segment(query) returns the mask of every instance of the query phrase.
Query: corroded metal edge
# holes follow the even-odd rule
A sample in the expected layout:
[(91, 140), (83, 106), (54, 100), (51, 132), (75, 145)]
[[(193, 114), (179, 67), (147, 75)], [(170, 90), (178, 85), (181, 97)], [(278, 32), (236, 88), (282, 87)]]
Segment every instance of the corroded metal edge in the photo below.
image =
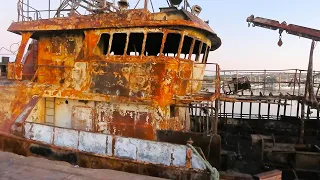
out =
[(82, 167), (100, 169), (109, 169), (139, 174), (151, 176), (158, 177), (173, 179), (209, 179), (210, 175), (211, 174), (193, 170), (189, 170), (171, 167), (167, 167), (159, 165), (147, 164), (142, 163), (134, 162), (127, 160), (109, 157), (102, 157), (91, 153), (87, 153), (73, 150), (66, 148), (61, 148), (49, 145), (46, 145), (35, 141), (29, 140), (12, 135), (0, 132), (0, 150), (7, 152), (11, 152), (19, 155), (28, 156), (44, 157), (51, 160), (55, 160), (66, 161), (72, 164), (76, 164)]

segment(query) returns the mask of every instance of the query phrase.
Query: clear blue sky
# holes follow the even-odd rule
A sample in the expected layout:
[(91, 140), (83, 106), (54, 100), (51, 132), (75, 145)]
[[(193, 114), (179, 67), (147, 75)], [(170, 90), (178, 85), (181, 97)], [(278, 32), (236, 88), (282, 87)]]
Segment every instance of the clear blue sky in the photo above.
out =
[[(307, 65), (311, 41), (309, 40), (286, 34), (283, 35), (283, 45), (280, 49), (277, 45), (278, 37), (278, 32), (255, 27), (247, 28), (246, 18), (252, 14), (259, 16), (304, 26), (310, 27), (316, 29), (320, 29), (320, 0), (308, 0), (304, 1), (300, 0), (189, 0), (191, 5), (198, 4), (204, 9), (199, 17), (210, 21), (210, 25), (222, 40), (222, 44), (221, 48), (211, 54), (209, 61), (219, 63), (222, 69), (282, 69), (293, 68), (306, 69)], [(17, 0), (2, 0), (2, 4), (0, 7), (0, 46), (9, 47), (11, 44), (20, 40), (19, 36), (13, 34), (6, 31), (11, 22), (17, 20), (16, 10), (17, 8)], [(315, 51), (315, 59), (314, 68), (320, 71), (320, 51), (318, 45)], [(36, 2), (38, 8), (47, 7), (47, 0), (30, 0), (30, 2)], [(154, 7), (158, 7), (166, 5), (166, 0), (153, 0)], [(129, 0), (131, 7), (133, 7), (136, 0)]]

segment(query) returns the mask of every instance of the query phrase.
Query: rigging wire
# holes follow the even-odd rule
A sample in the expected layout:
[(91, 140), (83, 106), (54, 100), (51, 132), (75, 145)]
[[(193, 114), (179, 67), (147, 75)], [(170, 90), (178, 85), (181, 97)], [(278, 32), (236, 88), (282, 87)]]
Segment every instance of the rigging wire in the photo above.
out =
[(138, 0), (138, 1), (135, 6), (134, 9), (136, 9), (136, 8), (140, 2), (142, 0)]
[(155, 11), (154, 12), (154, 7), (152, 1), (152, 0), (150, 0), (151, 6), (152, 6), (153, 14)]

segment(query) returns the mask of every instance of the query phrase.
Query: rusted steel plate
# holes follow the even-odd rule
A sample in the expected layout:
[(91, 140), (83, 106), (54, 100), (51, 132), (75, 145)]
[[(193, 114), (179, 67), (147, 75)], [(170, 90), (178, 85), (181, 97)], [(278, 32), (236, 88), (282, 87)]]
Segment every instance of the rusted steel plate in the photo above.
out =
[[(41, 94), (44, 88), (40, 86), (35, 87), (34, 88), (32, 84), (2, 80), (0, 82), (0, 102), (1, 100), (0, 107), (0, 130), (3, 132), (8, 132), (11, 130), (11, 126), (13, 125), (15, 120), (20, 116), (20, 120), (23, 121), (27, 115), (31, 112), (28, 110), (32, 110), (36, 103), (36, 99), (32, 99), (34, 94)], [(24, 110), (26, 114), (21, 114)]]
[(117, 104), (97, 103), (97, 116), (96, 123), (98, 132), (103, 132), (108, 134), (119, 135), (126, 137), (132, 137), (151, 140), (155, 140), (154, 127), (156, 119), (153, 119), (151, 114), (152, 110), (150, 107), (138, 105), (122, 104)]
[(265, 172), (254, 176), (256, 180), (281, 180), (282, 178), (282, 171), (278, 170), (272, 170), (274, 171)]
[(85, 106), (73, 106), (72, 111), (72, 128), (75, 129), (87, 131), (93, 131), (94, 115), (93, 108)]
[(109, 145), (112, 144), (113, 140), (114, 139), (110, 136), (107, 136), (103, 134), (92, 133), (88, 132), (80, 132), (79, 137), (79, 150), (85, 152), (92, 153), (100, 155), (103, 155), (112, 156), (112, 146)]
[[(150, 161), (149, 156), (141, 155), (143, 156), (137, 155), (137, 161), (128, 160), (127, 158), (123, 159), (114, 157), (102, 156), (95, 156), (91, 153), (87, 153), (76, 149), (74, 150), (63, 148), (48, 144), (46, 145), (42, 143), (36, 141), (28, 140), (14, 136), (8, 134), (0, 133), (0, 148), (5, 151), (11, 152), (22, 155), (29, 156), (42, 156), (47, 158), (70, 162), (71, 163), (80, 165), (81, 167), (96, 168), (104, 168), (125, 171), (134, 173), (174, 179), (209, 179), (210, 174), (206, 172), (193, 169), (179, 168), (172, 166), (171, 162), (169, 166), (161, 165), (161, 161), (154, 159), (158, 164), (142, 163), (138, 160), (143, 157), (148, 158), (144, 160)], [(174, 161), (176, 165), (184, 165), (177, 160), (180, 158), (186, 158), (181, 156), (177, 154)], [(152, 142), (159, 145), (157, 149), (161, 149), (162, 147), (161, 143), (157, 142)], [(173, 149), (175, 149), (172, 144), (167, 144), (169, 148), (171, 145)], [(148, 153), (143, 149), (141, 149), (141, 152)], [(113, 146), (114, 142), (110, 144)], [(114, 153), (115, 149), (111, 152)], [(149, 153), (155, 153), (154, 151)], [(138, 139), (138, 141), (143, 142)], [(170, 155), (167, 156), (171, 157)]]
[(295, 157), (295, 168), (303, 171), (311, 171), (320, 172), (320, 167), (319, 163), (320, 159), (320, 153), (312, 152), (296, 152)]
[[(218, 135), (214, 135), (211, 139), (211, 136), (207, 136), (205, 137), (200, 133), (184, 132), (165, 130), (158, 130), (157, 133), (157, 140), (163, 142), (174, 143), (178, 144), (185, 145), (190, 138), (193, 140), (193, 145), (202, 149), (205, 155), (209, 154), (209, 157), (207, 157), (208, 160), (214, 167), (219, 169), (221, 164), (220, 156), (221, 150), (221, 137)], [(207, 147), (210, 147), (210, 153), (209, 151), (208, 153), (209, 148)]]
[(212, 29), (203, 21), (196, 16), (190, 15), (191, 19), (186, 18), (185, 14), (189, 14), (189, 12), (183, 11), (176, 11), (177, 16), (172, 16), (172, 18), (166, 13), (156, 13), (152, 14), (143, 10), (129, 10), (119, 13), (108, 13), (92, 15), (84, 16), (75, 16), (67, 18), (59, 18), (40, 20), (37, 21), (21, 22), (12, 23), (8, 30), (12, 32), (19, 33), (23, 31), (36, 31), (59, 30), (70, 30), (111, 28), (115, 28), (146, 27), (165, 27), (169, 26), (182, 27), (190, 27), (195, 28), (201, 30), (205, 30), (212, 38), (213, 49), (217, 49), (221, 44), (221, 42)]

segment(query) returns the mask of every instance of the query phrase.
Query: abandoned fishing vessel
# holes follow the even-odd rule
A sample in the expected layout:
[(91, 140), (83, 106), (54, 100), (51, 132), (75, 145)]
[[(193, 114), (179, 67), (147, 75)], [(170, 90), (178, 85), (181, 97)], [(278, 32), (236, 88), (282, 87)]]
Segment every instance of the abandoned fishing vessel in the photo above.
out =
[[(201, 10), (199, 6), (190, 7), (189, 3), (185, 1), (182, 9), (177, 8), (183, 1), (171, 1), (168, 8), (161, 8), (159, 13), (151, 13), (148, 9), (148, 1), (144, 1), (144, 9), (129, 9), (127, 1), (121, 0), (116, 4), (105, 1), (63, 1), (53, 15), (53, 10), (47, 10), (48, 17), (43, 17), (43, 11), (34, 9), (28, 1), (18, 0), (18, 21), (11, 24), (8, 31), (21, 35), (22, 39), (15, 61), (7, 64), (7, 78), (0, 81), (0, 149), (27, 156), (38, 156), (65, 161), (84, 167), (95, 168), (106, 168), (173, 179), (218, 179), (219, 173), (213, 168), (207, 169), (208, 164), (189, 142), (188, 146), (161, 142), (161, 131), (190, 131), (189, 104), (194, 101), (204, 101), (213, 102), (219, 93), (199, 94), (209, 52), (218, 49), (221, 44), (220, 39), (207, 23), (197, 17)], [(90, 14), (82, 16), (80, 8)], [(214, 64), (218, 74), (219, 66)], [(185, 145), (189, 137), (185, 140), (181, 139)]]
[[(196, 5), (191, 7), (187, 0), (168, 0), (168, 7), (160, 8), (160, 12), (149, 11), (149, 5), (154, 9), (152, 1), (145, 0), (142, 8), (138, 9), (139, 1), (129, 10), (129, 3), (125, 0), (111, 2), (103, 0), (62, 0), (56, 9), (51, 9), (52, 0), (47, 0), (49, 9), (35, 8), (30, 1), (18, 0), (18, 21), (11, 24), (8, 31), (21, 35), (22, 39), (14, 63), (4, 56), (0, 65), (0, 150), (27, 156), (39, 156), (54, 160), (66, 161), (72, 164), (90, 168), (105, 168), (171, 179), (243, 179), (247, 180), (272, 178), (281, 179), (282, 172), (290, 172), (285, 178), (292, 179), (306, 173), (313, 173), (312, 179), (320, 174), (319, 161), (320, 141), (319, 128), (319, 98), (320, 80), (316, 81), (317, 74), (312, 75), (312, 52), (308, 71), (298, 70), (288, 75), (286, 82), (273, 71), (262, 71), (263, 77), (257, 72), (221, 71), (218, 64), (208, 62), (209, 53), (219, 48), (221, 44), (221, 40), (205, 21), (198, 17), (202, 7)], [(281, 24), (276, 21), (250, 16), (247, 21), (255, 25), (295, 34), (318, 41), (320, 37), (318, 30), (292, 25)], [(296, 116), (288, 116), (287, 107), (289, 100), (296, 101)], [(284, 83), (293, 88), (293, 94), (283, 95), (280, 91)], [(268, 93), (268, 84), (279, 87), (279, 95)], [(211, 70), (211, 78), (205, 77), (205, 69), (209, 65)], [(252, 87), (264, 90), (257, 95), (252, 92)], [(311, 109), (317, 110), (317, 117), (311, 117)], [(254, 102), (257, 106), (258, 114), (253, 114)], [(244, 113), (245, 104), (249, 107), (249, 114)], [(275, 116), (270, 113), (273, 107), (277, 108)], [(318, 82), (317, 93), (311, 88)], [(306, 87), (305, 94), (301, 95), (301, 87)], [(240, 108), (239, 115), (235, 111), (237, 104)], [(201, 91), (205, 87), (212, 90)], [(225, 106), (230, 105), (230, 113)], [(303, 109), (307, 109), (306, 117)]]

